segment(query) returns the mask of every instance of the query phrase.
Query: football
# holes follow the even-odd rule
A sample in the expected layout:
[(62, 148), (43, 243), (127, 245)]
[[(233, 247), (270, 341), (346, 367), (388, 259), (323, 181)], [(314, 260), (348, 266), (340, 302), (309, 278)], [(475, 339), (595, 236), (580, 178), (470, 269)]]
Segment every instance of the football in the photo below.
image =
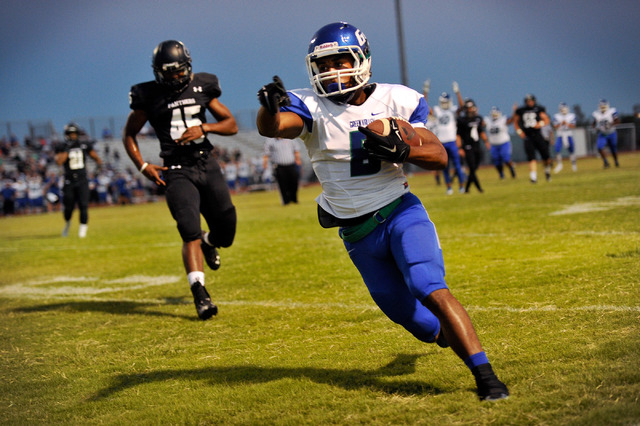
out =
[[(422, 140), (417, 134), (413, 126), (406, 120), (394, 117), (398, 125), (401, 137), (406, 144), (413, 146), (422, 146)], [(390, 129), (390, 125), (389, 118), (384, 118), (373, 121), (366, 127), (375, 133), (385, 136), (389, 135)]]

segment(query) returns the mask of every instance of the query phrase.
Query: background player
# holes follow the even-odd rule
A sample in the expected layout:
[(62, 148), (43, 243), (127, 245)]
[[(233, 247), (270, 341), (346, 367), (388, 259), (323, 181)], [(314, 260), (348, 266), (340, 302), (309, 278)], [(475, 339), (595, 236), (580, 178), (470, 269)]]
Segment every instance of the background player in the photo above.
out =
[[(476, 379), (479, 397), (484, 400), (501, 399), (508, 396), (507, 388), (495, 375), (465, 310), (449, 291), (444, 279), (444, 264), (436, 230), (419, 199), (410, 192), (402, 167), (405, 161), (427, 169), (443, 169), (447, 162), (446, 152), (437, 137), (425, 128), (429, 107), (421, 94), (405, 86), (369, 83), (371, 60), (368, 41), (358, 28), (342, 21), (321, 27), (311, 39), (306, 62), (312, 89), (298, 89), (287, 93), (278, 77), (258, 91), (258, 98), (262, 106), (258, 112), (257, 123), (259, 132), (266, 137), (301, 138), (306, 146), (315, 172), (322, 186), (322, 193), (317, 197), (319, 222), (324, 227), (338, 227), (346, 249), (365, 282), (373, 299), (388, 317), (403, 326), (420, 340), (451, 347), (472, 371)], [(375, 117), (397, 117), (413, 123), (421, 146), (409, 146), (392, 130), (387, 137), (378, 136), (365, 127)], [(398, 127), (394, 118), (390, 125)]]
[[(207, 138), (207, 133), (231, 135), (238, 131), (235, 119), (226, 106), (219, 101), (221, 90), (216, 76), (208, 73), (193, 73), (189, 51), (180, 41), (170, 40), (159, 43), (153, 53), (152, 64), (155, 80), (132, 86), (130, 94), (130, 112), (124, 131), (123, 142), (128, 155), (141, 173), (150, 180), (161, 186), (166, 186), (166, 200), (183, 242), (182, 257), (199, 318), (205, 320), (216, 314), (218, 309), (213, 303), (205, 287), (203, 257), (211, 269), (217, 270), (221, 263), (216, 247), (229, 247), (234, 239), (236, 228), (236, 212), (231, 200), (230, 193), (217, 160), (211, 154), (213, 147)], [(136, 136), (148, 120), (159, 139), (164, 166), (160, 166), (144, 161), (138, 148)], [(201, 231), (200, 213), (204, 216), (210, 232)], [(206, 123), (206, 110), (208, 110), (218, 122)]]
[(536, 151), (540, 154), (541, 158), (544, 163), (544, 168), (545, 176), (547, 181), (551, 181), (551, 158), (549, 152), (549, 144), (544, 138), (541, 132), (542, 128), (550, 124), (550, 120), (547, 114), (544, 106), (537, 104), (535, 95), (527, 94), (524, 99), (525, 104), (515, 110), (513, 123), (517, 133), (524, 141), (524, 145), (525, 151), (529, 165), (530, 181), (537, 184), (537, 170)]
[(562, 158), (562, 149), (566, 147), (569, 153), (569, 157), (571, 162), (573, 171), (577, 171), (577, 166), (574, 141), (573, 136), (573, 130), (576, 126), (576, 118), (575, 114), (570, 112), (567, 104), (563, 102), (559, 104), (559, 112), (553, 115), (553, 125), (556, 130), (556, 139), (555, 143), (556, 161), (557, 163), (553, 173), (558, 173), (563, 169)]
[(615, 126), (620, 123), (620, 120), (616, 108), (612, 108), (604, 98), (599, 101), (598, 109), (592, 113), (593, 119), (593, 126), (597, 131), (597, 149), (603, 160), (604, 167), (608, 169), (609, 165), (604, 149), (608, 145), (616, 167), (620, 167), (617, 156), (617, 134)]
[[(449, 93), (443, 92), (438, 99), (439, 105), (434, 106), (430, 112), (437, 120), (436, 134), (446, 150), (449, 158), (448, 166), (443, 170), (444, 178), (447, 188), (447, 195), (453, 194), (452, 185), (453, 178), (450, 174), (450, 167), (453, 167), (458, 177), (459, 188), (459, 192), (464, 192), (465, 175), (462, 169), (460, 154), (461, 146), (458, 144), (456, 136), (457, 130), (457, 121), (459, 109), (452, 101)], [(463, 103), (458, 83), (454, 81), (452, 87), (460, 105)], [(428, 100), (425, 92), (425, 100)]]
[(490, 115), (485, 118), (486, 131), (488, 135), (488, 139), (490, 146), (490, 153), (492, 161), (498, 172), (501, 179), (504, 179), (504, 164), (509, 168), (512, 178), (516, 176), (514, 165), (512, 161), (512, 146), (508, 130), (508, 126), (513, 122), (513, 116), (507, 117), (502, 114), (499, 108), (493, 106), (490, 111)]
[(88, 228), (89, 184), (86, 165), (88, 157), (92, 158), (100, 168), (102, 161), (94, 149), (94, 143), (89, 141), (84, 131), (75, 123), (70, 123), (64, 127), (64, 143), (57, 145), (55, 158), (56, 164), (64, 166), (63, 205), (63, 216), (66, 224), (62, 232), (63, 238), (68, 236), (72, 214), (76, 204), (80, 212), (78, 236), (82, 238), (86, 237)]
[(483, 192), (477, 176), (476, 171), (482, 161), (483, 155), (480, 139), (482, 139), (489, 151), (489, 144), (485, 130), (485, 126), (483, 118), (477, 114), (477, 108), (475, 102), (468, 98), (464, 103), (462, 112), (457, 120), (457, 143), (462, 147), (469, 172), (464, 193), (469, 193), (470, 186), (473, 182), (479, 192)]

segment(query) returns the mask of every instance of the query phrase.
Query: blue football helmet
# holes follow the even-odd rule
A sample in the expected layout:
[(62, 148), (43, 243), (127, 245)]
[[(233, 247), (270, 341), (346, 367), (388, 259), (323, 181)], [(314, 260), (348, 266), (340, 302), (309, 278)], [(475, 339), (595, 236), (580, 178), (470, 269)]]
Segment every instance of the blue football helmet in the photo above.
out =
[(569, 113), (569, 109), (568, 105), (565, 102), (561, 102), (559, 105), (559, 112), (562, 114), (567, 114)]
[(609, 106), (609, 102), (605, 99), (600, 99), (599, 103), (598, 107), (599, 106), (600, 111), (604, 113), (605, 112), (608, 110)]
[(439, 104), (442, 109), (446, 110), (450, 108), (451, 106), (451, 99), (450, 95), (446, 92), (442, 92), (442, 93), (439, 98)]
[[(355, 92), (367, 83), (371, 74), (371, 61), (369, 44), (365, 35), (357, 28), (345, 22), (336, 22), (323, 27), (314, 34), (310, 42), (306, 59), (306, 63), (311, 85), (316, 94), (321, 97), (326, 97), (339, 104), (347, 103), (354, 96)], [(349, 54), (353, 59), (353, 68), (334, 70), (321, 73), (315, 61), (325, 56)], [(349, 83), (340, 82), (343, 77), (350, 77)]]
[(158, 83), (167, 87), (179, 93), (186, 88), (190, 82), (192, 73), (191, 58), (189, 51), (182, 42), (174, 40), (168, 40), (160, 43), (154, 50), (152, 60), (152, 66), (154, 73), (155, 79)]

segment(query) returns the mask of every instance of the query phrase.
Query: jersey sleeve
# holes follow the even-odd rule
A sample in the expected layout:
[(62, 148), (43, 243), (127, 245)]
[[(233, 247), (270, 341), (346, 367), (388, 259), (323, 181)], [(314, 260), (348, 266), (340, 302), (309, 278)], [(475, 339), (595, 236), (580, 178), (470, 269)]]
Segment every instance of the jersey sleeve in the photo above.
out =
[(129, 94), (129, 105), (131, 110), (144, 110), (146, 105), (145, 86), (144, 84), (138, 84), (131, 87)]
[(292, 92), (287, 92), (289, 96), (291, 101), (291, 105), (282, 107), (280, 109), (281, 112), (292, 112), (296, 114), (301, 117), (305, 125), (307, 132), (311, 132), (313, 127), (313, 119), (309, 110), (307, 106), (302, 99)]
[(419, 125), (419, 127), (426, 127), (426, 124), (430, 110), (427, 102), (424, 97), (420, 97), (416, 108), (413, 112), (408, 121), (413, 125)]
[(216, 75), (207, 73), (197, 73), (198, 76), (203, 86), (203, 91), (209, 95), (212, 99), (221, 97), (221, 90), (218, 77)]

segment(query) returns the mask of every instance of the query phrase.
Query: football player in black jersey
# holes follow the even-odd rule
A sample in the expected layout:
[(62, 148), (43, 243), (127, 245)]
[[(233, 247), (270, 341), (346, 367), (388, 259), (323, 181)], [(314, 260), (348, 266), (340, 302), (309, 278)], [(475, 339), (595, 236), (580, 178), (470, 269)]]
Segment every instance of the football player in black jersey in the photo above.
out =
[(547, 181), (551, 181), (551, 159), (549, 149), (550, 142), (545, 139), (542, 134), (541, 129), (550, 124), (550, 120), (547, 114), (544, 106), (537, 104), (535, 95), (527, 94), (524, 100), (526, 103), (515, 111), (513, 124), (517, 134), (524, 140), (524, 146), (528, 162), (529, 162), (530, 180), (533, 183), (537, 183), (537, 170), (536, 151), (538, 151), (544, 164), (545, 177)]
[(468, 168), (469, 174), (466, 182), (465, 193), (469, 193), (470, 185), (473, 183), (477, 188), (479, 192), (483, 192), (477, 176), (476, 171), (482, 161), (483, 153), (479, 139), (482, 139), (489, 150), (488, 138), (485, 131), (485, 124), (483, 118), (477, 114), (477, 108), (475, 102), (470, 99), (466, 99), (463, 105), (463, 112), (457, 119), (457, 144), (462, 147)]
[[(138, 169), (145, 177), (166, 189), (166, 200), (183, 242), (182, 257), (199, 318), (205, 320), (218, 313), (205, 287), (203, 257), (211, 269), (216, 270), (221, 266), (217, 248), (230, 246), (234, 240), (236, 229), (236, 212), (219, 164), (212, 154), (213, 147), (206, 134), (232, 135), (237, 133), (237, 125), (234, 117), (226, 106), (219, 101), (221, 90), (216, 76), (208, 73), (193, 73), (189, 51), (181, 41), (167, 40), (159, 44), (153, 52), (152, 63), (155, 80), (132, 86), (130, 93), (130, 111), (124, 131), (123, 142), (127, 153)], [(163, 165), (156, 165), (144, 160), (139, 150), (136, 136), (148, 120), (159, 139)], [(205, 114), (208, 109), (217, 122), (207, 123)], [(209, 228), (209, 232), (201, 231), (201, 213)]]
[(64, 130), (64, 142), (57, 145), (54, 158), (57, 164), (64, 167), (63, 204), (63, 216), (66, 223), (62, 233), (63, 238), (68, 236), (72, 214), (77, 203), (80, 214), (80, 223), (78, 234), (80, 238), (86, 237), (88, 228), (89, 186), (86, 165), (87, 158), (91, 157), (97, 164), (99, 168), (103, 163), (94, 149), (93, 142), (89, 141), (84, 131), (75, 123), (69, 123)]

